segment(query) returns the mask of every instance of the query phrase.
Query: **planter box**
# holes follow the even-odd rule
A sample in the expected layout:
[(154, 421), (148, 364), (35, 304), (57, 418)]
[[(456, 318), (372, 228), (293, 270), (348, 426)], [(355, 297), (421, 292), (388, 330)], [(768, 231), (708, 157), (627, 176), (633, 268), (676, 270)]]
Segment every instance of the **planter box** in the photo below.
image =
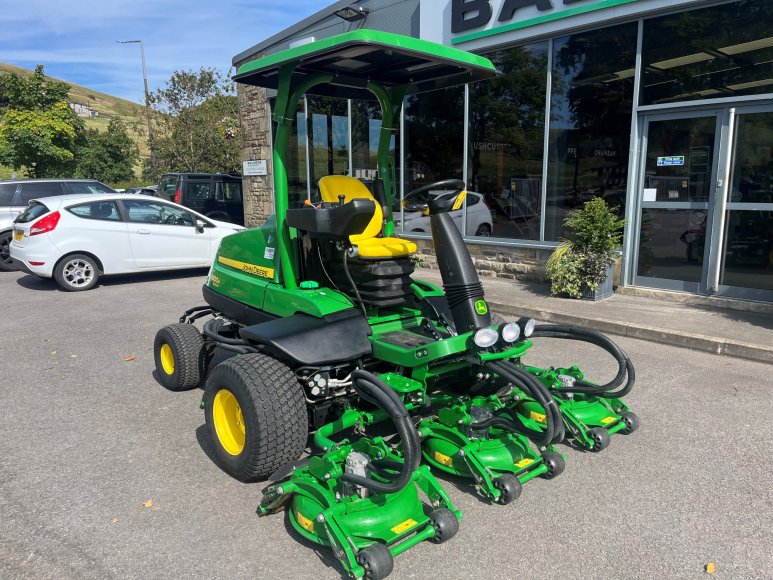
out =
[(582, 299), (594, 301), (602, 300), (611, 297), (614, 293), (613, 288), (614, 264), (612, 264), (608, 270), (606, 279), (599, 285), (595, 292), (591, 291), (587, 288), (583, 288), (582, 293)]

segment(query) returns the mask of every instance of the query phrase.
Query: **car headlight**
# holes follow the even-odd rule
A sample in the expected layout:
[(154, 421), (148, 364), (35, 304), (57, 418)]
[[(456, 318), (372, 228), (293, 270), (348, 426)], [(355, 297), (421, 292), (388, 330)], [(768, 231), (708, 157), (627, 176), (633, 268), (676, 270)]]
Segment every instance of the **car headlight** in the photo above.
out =
[(487, 348), (493, 346), (498, 341), (499, 337), (497, 331), (491, 328), (482, 328), (475, 332), (473, 339), (474, 344), (480, 348)]
[(508, 343), (512, 343), (516, 341), (519, 337), (521, 333), (521, 329), (517, 322), (511, 322), (502, 326), (500, 330), (503, 341)]
[(533, 333), (535, 329), (536, 324), (534, 319), (530, 318), (522, 317), (517, 322), (518, 326), (520, 327), (522, 336), (526, 338), (530, 337)]

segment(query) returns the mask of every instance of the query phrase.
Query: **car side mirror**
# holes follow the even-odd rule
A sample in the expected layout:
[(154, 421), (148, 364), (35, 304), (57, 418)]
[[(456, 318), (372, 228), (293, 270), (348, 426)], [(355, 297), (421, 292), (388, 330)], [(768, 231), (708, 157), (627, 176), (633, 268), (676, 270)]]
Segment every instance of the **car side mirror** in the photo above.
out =
[(199, 219), (196, 219), (195, 224), (195, 225), (197, 232), (202, 233), (204, 232), (204, 228), (206, 227), (206, 223)]

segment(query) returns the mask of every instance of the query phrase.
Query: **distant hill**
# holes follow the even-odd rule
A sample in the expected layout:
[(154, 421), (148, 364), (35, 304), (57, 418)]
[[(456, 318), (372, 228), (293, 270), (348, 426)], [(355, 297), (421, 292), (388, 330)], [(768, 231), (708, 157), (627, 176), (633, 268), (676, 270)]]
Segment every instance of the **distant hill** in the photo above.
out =
[[(111, 118), (118, 117), (127, 125), (129, 134), (138, 147), (142, 158), (149, 157), (146, 133), (147, 127), (144, 106), (118, 97), (96, 91), (80, 85), (61, 79), (50, 78), (60, 80), (70, 85), (69, 97), (71, 102), (87, 106), (99, 114), (95, 117), (82, 117), (87, 127), (104, 131)], [(0, 62), (0, 75), (10, 73), (28, 76), (33, 74), (32, 70), (5, 63)], [(0, 179), (10, 177), (10, 172), (0, 165)], [(142, 90), (138, 79), (138, 93)]]

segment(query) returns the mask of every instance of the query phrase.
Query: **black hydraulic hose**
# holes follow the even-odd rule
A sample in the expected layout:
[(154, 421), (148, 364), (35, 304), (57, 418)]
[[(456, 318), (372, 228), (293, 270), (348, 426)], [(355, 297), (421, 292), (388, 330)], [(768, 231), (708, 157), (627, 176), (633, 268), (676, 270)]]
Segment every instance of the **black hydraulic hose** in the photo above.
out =
[(476, 430), (481, 429), (487, 429), (492, 427), (513, 432), (523, 432), (524, 428), (522, 424), (520, 425), (511, 419), (499, 416), (495, 416), (480, 422), (471, 424), (471, 427)]
[(258, 349), (251, 345), (246, 341), (242, 339), (228, 338), (219, 334), (218, 330), (223, 322), (217, 319), (213, 319), (203, 324), (202, 334), (216, 343), (217, 347), (222, 349), (240, 354), (245, 354), (258, 352)]
[(545, 410), (546, 424), (545, 431), (538, 433), (528, 428), (530, 438), (539, 446), (545, 446), (562, 441), (565, 434), (562, 417), (559, 409), (546, 387), (535, 377), (512, 363), (505, 361), (492, 361), (487, 364), (494, 372), (523, 389), (531, 397)]
[(360, 397), (384, 410), (393, 421), (404, 447), (404, 462), (400, 468), (399, 474), (390, 483), (385, 483), (350, 473), (344, 473), (341, 479), (375, 492), (388, 494), (398, 492), (408, 484), (420, 460), (420, 444), (416, 430), (405, 406), (394, 391), (385, 383), (369, 372), (359, 369), (352, 372), (353, 387)]
[(348, 265), (348, 251), (344, 249), (343, 254), (343, 267), (345, 275), (348, 281), (351, 286), (361, 310), (366, 319), (368, 318), (364, 303), (362, 299), (358, 289), (350, 273)]
[[(561, 392), (593, 394), (606, 398), (619, 398), (624, 396), (632, 390), (635, 382), (635, 369), (629, 357), (619, 346), (606, 336), (594, 330), (567, 325), (537, 325), (530, 338), (555, 338), (573, 340), (590, 343), (601, 348), (614, 357), (618, 364), (618, 372), (612, 380), (602, 385), (597, 385), (584, 381), (577, 381), (575, 386), (557, 389)], [(624, 386), (615, 392), (623, 383), (628, 378)]]

